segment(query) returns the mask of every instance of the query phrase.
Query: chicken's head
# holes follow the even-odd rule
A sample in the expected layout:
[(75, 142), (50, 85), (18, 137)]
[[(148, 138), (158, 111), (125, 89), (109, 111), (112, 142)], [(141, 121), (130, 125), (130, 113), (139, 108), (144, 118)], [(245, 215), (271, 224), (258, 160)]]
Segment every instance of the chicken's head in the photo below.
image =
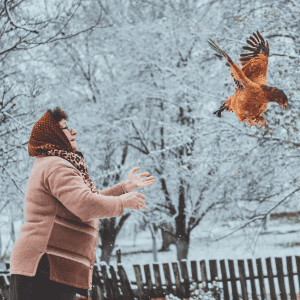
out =
[(272, 102), (276, 102), (285, 109), (287, 105), (288, 99), (285, 93), (281, 90), (276, 87), (262, 86), (263, 89), (268, 92), (268, 96), (267, 96), (269, 101)]

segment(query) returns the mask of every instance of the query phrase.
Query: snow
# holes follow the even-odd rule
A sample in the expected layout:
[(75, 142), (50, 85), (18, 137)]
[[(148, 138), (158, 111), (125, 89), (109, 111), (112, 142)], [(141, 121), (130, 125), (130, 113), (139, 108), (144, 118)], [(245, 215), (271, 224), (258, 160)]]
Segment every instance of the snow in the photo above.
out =
[[(90, 175), (100, 189), (109, 175), (108, 187), (116, 184), (114, 175), (119, 174), (123, 181), (127, 169), (142, 164), (145, 169), (161, 169), (162, 162), (165, 166), (161, 175), (155, 174), (157, 181), (164, 179), (174, 206), (178, 213), (178, 182), (181, 176), (177, 166), (185, 157), (181, 155), (175, 160), (172, 153), (178, 146), (191, 141), (191, 137), (198, 136), (189, 162), (195, 164), (191, 171), (198, 175), (194, 180), (187, 181), (186, 187), (193, 191), (185, 196), (195, 203), (186, 202), (187, 224), (198, 197), (203, 199), (196, 211), (200, 214), (211, 202), (230, 194), (234, 200), (226, 212), (222, 211), (223, 221), (227, 221), (228, 228), (212, 222), (202, 223), (192, 232), (187, 262), (204, 259), (209, 269), (208, 259), (233, 259), (236, 265), (237, 259), (252, 259), (261, 258), (265, 274), (265, 257), (271, 257), (272, 265), (275, 266), (274, 257), (282, 257), (286, 269), (285, 257), (298, 254), (299, 224), (269, 221), (267, 231), (262, 232), (254, 246), (253, 240), (257, 227), (252, 227), (223, 239), (217, 240), (243, 224), (244, 220), (230, 221), (230, 217), (242, 214), (244, 218), (256, 213), (263, 214), (282, 200), (283, 187), (297, 189), (298, 148), (287, 150), (288, 139), (298, 144), (298, 114), (297, 103), (299, 96), (297, 76), (299, 72), (298, 61), (288, 56), (298, 56), (296, 52), (298, 8), (294, 6), (293, 1), (281, 3), (280, 28), (278, 23), (278, 14), (268, 3), (262, 2), (264, 9), (258, 10), (260, 3), (246, 2), (241, 6), (239, 15), (232, 9), (233, 1), (213, 2), (205, 0), (186, 5), (185, 12), (177, 5), (173, 11), (168, 5), (148, 7), (168, 18), (154, 17), (145, 9), (134, 25), (127, 23), (134, 16), (125, 11), (128, 20), (124, 21), (122, 7), (111, 4), (110, 17), (120, 21), (118, 26), (99, 28), (86, 41), (83, 35), (68, 48), (78, 59), (78, 64), (73, 62), (68, 53), (61, 47), (50, 48), (54, 56), (49, 56), (49, 60), (58, 57), (53, 68), (34, 60), (33, 65), (47, 80), (46, 91), (37, 102), (40, 108), (24, 123), (33, 125), (47, 106), (56, 104), (69, 109), (72, 123), (78, 130), (78, 146), (85, 156)], [(271, 55), (269, 59), (268, 82), (286, 91), (291, 108), (284, 111), (274, 103), (267, 109), (269, 129), (265, 131), (240, 123), (234, 113), (224, 113), (221, 120), (212, 115), (234, 90), (227, 67), (214, 58), (206, 42), (209, 37), (216, 40), (236, 62), (247, 37), (258, 29), (265, 31), (263, 35), (269, 37)], [(32, 168), (33, 157), (26, 166), (27, 160), (14, 164), (2, 175), (5, 180), (0, 187), (3, 203), (10, 203), (0, 217), (1, 240), (0, 254), (11, 251), (20, 229), (23, 203), (23, 198), (6, 173), (13, 175), (23, 192)], [(125, 165), (116, 171), (108, 167), (120, 160), (123, 141), (132, 139), (136, 132), (130, 127), (133, 121), (141, 132), (151, 124), (151, 137), (144, 137), (149, 150), (147, 157), (131, 148)], [(120, 233), (114, 253), (119, 248), (124, 252), (153, 249), (150, 231), (139, 233), (137, 246), (132, 246), (131, 235)], [(122, 255), (122, 264), (130, 280), (135, 280), (133, 264), (154, 263), (152, 252), (130, 255)], [(157, 199), (163, 199), (165, 195), (157, 183), (152, 190), (147, 190), (147, 207), (151, 210)], [(186, 116), (193, 118), (198, 122), (186, 129), (176, 121), (178, 107), (182, 107)], [(0, 164), (5, 165), (10, 158), (9, 150), (21, 141), (12, 136), (12, 140), (5, 141), (2, 147), (5, 153)], [(158, 252), (158, 263), (176, 261), (176, 247), (172, 245), (169, 252)], [(295, 211), (299, 210), (298, 194), (290, 191), (291, 197), (277, 208), (282, 212), (287, 204)], [(92, 80), (88, 81), (78, 69), (79, 64), (85, 66), (91, 62)], [(165, 129), (164, 149), (150, 146), (160, 140), (159, 130), (162, 124)], [(103, 159), (112, 149), (106, 146), (118, 142), (116, 153), (105, 163)], [(35, 73), (24, 64), (20, 69), (28, 76)], [(18, 102), (18, 108), (29, 106), (27, 99)], [(205, 194), (201, 194), (198, 186), (209, 186)], [(30, 131), (25, 131), (23, 144), (28, 141)], [(10, 226), (10, 219), (14, 220), (15, 237)], [(84, 44), (90, 45), (89, 54), (84, 51)], [(117, 268), (116, 258), (111, 258), (111, 264)], [(28, 154), (26, 145), (22, 154), (26, 158)], [(163, 162), (159, 158), (161, 153), (167, 155)], [(94, 94), (98, 103), (89, 102)], [(182, 64), (182, 57), (187, 58), (187, 65)], [(187, 114), (188, 102), (192, 112)], [(158, 248), (162, 243), (161, 236), (158, 240)], [(101, 137), (98, 145), (95, 136)], [(158, 104), (165, 105), (162, 111)], [(42, 53), (51, 54), (40, 48)], [(11, 64), (7, 59), (6, 68)], [(19, 84), (13, 94), (18, 92)], [(272, 35), (284, 35), (276, 38)], [(187, 56), (191, 49), (191, 57)]]
[[(220, 266), (219, 261), (224, 259), (225, 261), (227, 275), (229, 278), (228, 259), (233, 260), (235, 268), (235, 274), (238, 278), (238, 269), (237, 260), (244, 260), (246, 276), (249, 276), (247, 259), (252, 259), (252, 263), (254, 268), (254, 274), (257, 275), (255, 259), (261, 258), (264, 275), (267, 275), (266, 264), (265, 258), (270, 257), (272, 266), (273, 274), (276, 275), (276, 270), (275, 257), (281, 257), (283, 265), (284, 274), (287, 274), (286, 260), (286, 256), (292, 256), (293, 272), (297, 272), (296, 267), (295, 255), (299, 255), (299, 248), (295, 247), (286, 247), (286, 244), (300, 241), (300, 223), (284, 223), (278, 220), (270, 222), (267, 231), (262, 234), (258, 239), (255, 249), (250, 249), (248, 246), (249, 242), (242, 231), (235, 234), (223, 240), (215, 241), (211, 238), (207, 238), (208, 234), (199, 229), (193, 234), (191, 238), (187, 261), (189, 276), (191, 278), (190, 260), (197, 260), (198, 278), (201, 278), (199, 267), (199, 260), (205, 260), (206, 264), (208, 278), (210, 281), (209, 260), (217, 260), (218, 273), (218, 277), (222, 278), (220, 271)], [(128, 255), (122, 255), (124, 253), (142, 250), (152, 250), (152, 240), (150, 232), (140, 232), (137, 237), (136, 246), (133, 246), (133, 236), (128, 236), (121, 239), (117, 239), (116, 246), (113, 252), (114, 256), (117, 250), (121, 249), (121, 258), (122, 264), (130, 281), (136, 281), (133, 265), (140, 265), (141, 271), (144, 265), (150, 264), (151, 277), (153, 282), (155, 282), (154, 274), (152, 264), (159, 262), (162, 284), (165, 284), (164, 271), (163, 273), (162, 263), (169, 263), (172, 281), (176, 282), (173, 274), (171, 262), (177, 262), (177, 257), (175, 244), (170, 246), (170, 251), (166, 252), (158, 252), (158, 262), (153, 262), (153, 253), (144, 253)], [(230, 230), (223, 226), (214, 228), (209, 235), (215, 239), (224, 235)], [(117, 262), (115, 257), (111, 257), (110, 263), (117, 271)], [(295, 291), (299, 291), (299, 286), (298, 279), (294, 276)], [(274, 282), (277, 295), (279, 291), (278, 281), (275, 277)], [(159, 250), (162, 244), (162, 242), (160, 234), (157, 240)], [(265, 278), (266, 293), (269, 293), (269, 284)], [(256, 291), (259, 293), (259, 283), (256, 279)], [(248, 293), (251, 292), (250, 281), (247, 284)], [(288, 292), (288, 279), (286, 276), (285, 283)], [(142, 270), (142, 277), (145, 283), (145, 278)], [(241, 293), (239, 281), (237, 285)], [(132, 285), (134, 289), (137, 286)], [(229, 291), (232, 286), (229, 285)]]
[(103, 266), (107, 267), (107, 263), (104, 261), (100, 261), (100, 265)]

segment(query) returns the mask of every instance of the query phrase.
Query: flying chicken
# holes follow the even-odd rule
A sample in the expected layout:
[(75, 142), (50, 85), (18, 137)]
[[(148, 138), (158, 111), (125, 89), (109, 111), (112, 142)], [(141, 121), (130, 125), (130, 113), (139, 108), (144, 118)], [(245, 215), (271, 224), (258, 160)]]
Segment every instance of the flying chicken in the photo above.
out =
[(250, 126), (254, 125), (256, 126), (261, 125), (261, 127), (265, 126), (267, 123), (265, 119), (262, 115), (267, 108), (269, 102), (276, 102), (285, 109), (286, 109), (288, 99), (284, 92), (276, 87), (269, 87), (267, 81), (267, 74), (269, 51), (269, 43), (265, 42), (261, 34), (257, 30), (247, 41), (248, 45), (242, 48), (250, 52), (245, 54), (240, 54), (239, 59), (239, 63), (240, 67), (235, 64), (231, 59), (224, 51), (222, 51), (217, 43), (211, 40), (208, 42), (211, 48), (217, 52), (216, 56), (221, 60), (224, 56), (227, 61), (226, 65), (231, 67), (230, 73), (236, 88), (235, 94), (229, 97), (219, 110), (213, 113), (220, 117), (222, 111), (226, 110), (227, 112), (234, 111), (240, 122), (247, 122)]

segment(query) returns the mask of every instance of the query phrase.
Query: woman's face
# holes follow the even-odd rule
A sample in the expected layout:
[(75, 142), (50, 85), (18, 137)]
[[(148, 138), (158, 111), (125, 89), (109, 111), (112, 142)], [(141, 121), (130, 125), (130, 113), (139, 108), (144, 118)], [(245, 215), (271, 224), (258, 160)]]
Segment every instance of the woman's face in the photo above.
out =
[(75, 136), (77, 133), (77, 131), (72, 128), (70, 132), (68, 129), (68, 124), (66, 120), (64, 119), (62, 119), (58, 124), (62, 129), (68, 139), (69, 140), (72, 147), (73, 152), (74, 151), (78, 148), (77, 147), (75, 140)]

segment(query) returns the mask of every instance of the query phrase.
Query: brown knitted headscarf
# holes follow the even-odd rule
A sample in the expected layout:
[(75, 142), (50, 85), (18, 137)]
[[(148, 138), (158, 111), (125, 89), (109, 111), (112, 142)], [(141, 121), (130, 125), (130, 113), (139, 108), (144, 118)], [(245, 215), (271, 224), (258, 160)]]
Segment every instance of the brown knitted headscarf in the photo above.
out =
[(44, 152), (48, 150), (55, 149), (68, 151), (72, 152), (72, 148), (70, 143), (68, 139), (62, 130), (59, 125), (49, 112), (47, 111), (37, 122), (33, 127), (28, 145), (29, 156), (35, 156), (40, 155)]
[(82, 152), (78, 151), (73, 151), (70, 143), (68, 139), (62, 130), (59, 126), (58, 122), (53, 118), (51, 114), (47, 111), (37, 122), (33, 127), (28, 145), (29, 156), (35, 156), (40, 155), (44, 153), (48, 156), (58, 156), (68, 161), (72, 164), (79, 170), (82, 177), (86, 185), (90, 188), (93, 193), (100, 193), (95, 186), (93, 182), (88, 173), (87, 169)]

